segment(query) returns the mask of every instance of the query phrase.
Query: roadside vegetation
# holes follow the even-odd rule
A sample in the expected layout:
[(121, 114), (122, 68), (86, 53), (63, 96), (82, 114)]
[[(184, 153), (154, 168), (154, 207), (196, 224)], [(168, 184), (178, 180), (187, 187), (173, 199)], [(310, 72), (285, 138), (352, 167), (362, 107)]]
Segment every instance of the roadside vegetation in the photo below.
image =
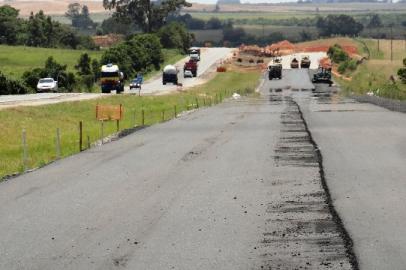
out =
[[(24, 128), (27, 134), (28, 156), (28, 167), (32, 168), (44, 165), (56, 159), (56, 129), (60, 128), (61, 140), (61, 156), (65, 157), (79, 152), (79, 140), (78, 129), (79, 121), (83, 122), (84, 147), (87, 147), (87, 137), (89, 137), (89, 143), (92, 144), (101, 139), (101, 124), (95, 118), (95, 105), (100, 104), (122, 104), (124, 109), (123, 119), (120, 123), (120, 130), (142, 125), (142, 111), (144, 111), (144, 125), (150, 125), (174, 118), (174, 105), (177, 113), (198, 107), (212, 105), (230, 96), (235, 92), (242, 94), (248, 94), (253, 92), (257, 84), (260, 75), (257, 71), (242, 72), (230, 71), (223, 73), (218, 73), (213, 80), (184, 92), (179, 92), (162, 96), (116, 95), (94, 100), (64, 103), (33, 107), (22, 107), (0, 110), (0, 142), (0, 178), (23, 170), (21, 134)], [(105, 122), (103, 134), (107, 136), (117, 131), (115, 122)]]
[(369, 59), (362, 62), (356, 70), (344, 73), (351, 78), (348, 80), (337, 78), (340, 84), (347, 93), (359, 95), (367, 94), (402, 100), (406, 100), (406, 85), (402, 77), (402, 71), (399, 72), (404, 66), (403, 60), (406, 56), (405, 40), (394, 40), (393, 42), (392, 61), (391, 58), (391, 40), (379, 40), (379, 51), (378, 48), (378, 40), (374, 39), (363, 39), (361, 44), (359, 44), (361, 53), (363, 51), (365, 55), (369, 54)]

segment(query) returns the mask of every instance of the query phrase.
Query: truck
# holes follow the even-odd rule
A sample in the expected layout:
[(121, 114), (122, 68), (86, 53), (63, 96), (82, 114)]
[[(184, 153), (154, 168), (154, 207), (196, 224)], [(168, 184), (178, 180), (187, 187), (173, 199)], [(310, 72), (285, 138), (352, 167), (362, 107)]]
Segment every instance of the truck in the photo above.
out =
[(167, 82), (172, 83), (176, 85), (178, 84), (178, 70), (175, 66), (171, 65), (166, 65), (163, 70), (163, 74), (162, 79), (163, 85), (166, 85)]
[(282, 64), (280, 59), (277, 58), (272, 61), (272, 62), (268, 67), (268, 76), (269, 80), (271, 80), (275, 78), (280, 79), (282, 78)]
[(296, 58), (293, 58), (292, 62), (291, 60), (291, 67), (292, 69), (297, 68), (299, 68), (299, 62)]
[(197, 76), (197, 72), (198, 66), (197, 62), (192, 60), (191, 58), (189, 61), (184, 64), (183, 72), (184, 70), (184, 72), (188, 70), (192, 72), (194, 78), (195, 77)]
[(189, 57), (190, 55), (191, 60), (198, 61), (200, 61), (201, 52), (200, 48), (195, 47), (191, 47), (193, 48), (190, 48), (188, 52), (189, 52)]
[(111, 64), (103, 65), (101, 68), (101, 76), (100, 80), (101, 84), (101, 89), (102, 93), (109, 93), (113, 90), (116, 90), (116, 93), (120, 93), (124, 91), (124, 75), (120, 70), (118, 66), (110, 63)]
[(311, 62), (311, 61), (309, 57), (310, 56), (304, 56), (301, 60), (301, 65), (300, 63), (301, 68), (310, 68)]
[(331, 74), (331, 69), (330, 67), (326, 67), (320, 66), (318, 70), (313, 76), (312, 82), (315, 83), (328, 83), (330, 87), (332, 85)]

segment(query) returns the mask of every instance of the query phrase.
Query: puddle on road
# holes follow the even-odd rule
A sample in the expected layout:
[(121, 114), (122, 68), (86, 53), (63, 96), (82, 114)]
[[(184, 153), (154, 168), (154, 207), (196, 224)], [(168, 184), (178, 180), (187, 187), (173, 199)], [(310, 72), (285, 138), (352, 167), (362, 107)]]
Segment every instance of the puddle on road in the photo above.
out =
[(260, 249), (263, 262), (261, 269), (277, 269), (282, 270), (305, 269), (353, 269), (348, 256), (344, 239), (339, 226), (330, 210), (326, 193), (322, 186), (319, 155), (312, 141), (298, 107), (291, 97), (282, 97), (277, 101), (285, 104), (286, 108), (281, 115), (281, 122), (282, 126), (280, 138), (273, 157), (276, 167), (273, 177), (277, 179), (277, 192), (272, 192), (273, 202), (267, 205), (266, 216), (266, 222)]

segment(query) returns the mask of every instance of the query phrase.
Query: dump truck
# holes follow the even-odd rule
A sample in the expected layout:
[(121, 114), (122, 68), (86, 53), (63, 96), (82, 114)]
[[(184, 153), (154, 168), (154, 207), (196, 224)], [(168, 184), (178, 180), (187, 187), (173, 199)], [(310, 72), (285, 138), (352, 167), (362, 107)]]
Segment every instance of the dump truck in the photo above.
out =
[(310, 68), (311, 62), (309, 56), (304, 56), (301, 60), (301, 65), (300, 63), (301, 68)]
[(162, 79), (163, 85), (166, 85), (166, 83), (172, 83), (176, 85), (178, 84), (178, 70), (175, 66), (171, 65), (166, 65), (163, 70), (163, 74)]
[(299, 62), (296, 58), (293, 58), (292, 62), (291, 60), (291, 67), (292, 69), (297, 68), (299, 68)]
[(194, 78), (195, 77), (197, 76), (197, 72), (198, 66), (197, 62), (191, 59), (189, 61), (184, 64), (183, 72), (184, 70), (184, 72), (188, 70), (192, 72)]
[(276, 79), (281, 79), (282, 77), (282, 68), (281, 59), (277, 58), (272, 61), (272, 62), (268, 67), (268, 76), (269, 80)]
[(101, 89), (102, 93), (109, 93), (113, 90), (116, 90), (116, 93), (120, 93), (124, 91), (124, 75), (120, 70), (118, 66), (110, 63), (111, 64), (103, 65), (101, 68), (101, 76), (100, 80), (101, 84)]

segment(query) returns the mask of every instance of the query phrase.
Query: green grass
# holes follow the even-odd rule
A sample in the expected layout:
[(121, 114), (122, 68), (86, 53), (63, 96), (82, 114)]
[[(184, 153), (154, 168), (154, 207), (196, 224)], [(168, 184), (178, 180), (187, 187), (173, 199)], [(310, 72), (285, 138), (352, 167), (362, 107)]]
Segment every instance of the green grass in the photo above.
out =
[[(72, 102), (32, 107), (22, 107), (12, 108), (0, 111), (0, 165), (0, 179), (6, 175), (22, 171), (22, 149), (21, 142), (22, 130), (26, 129), (29, 161), (27, 167), (32, 168), (44, 165), (56, 159), (55, 145), (56, 129), (60, 129), (61, 137), (62, 155), (65, 157), (78, 152), (78, 122), (83, 120), (83, 133), (86, 145), (88, 135), (92, 143), (100, 138), (100, 123), (95, 120), (95, 104), (122, 104), (124, 109), (124, 117), (120, 124), (121, 129), (129, 128), (134, 126), (134, 114), (136, 118), (136, 124), (141, 125), (141, 110), (145, 111), (145, 125), (151, 125), (162, 121), (162, 111), (165, 111), (165, 120), (173, 118), (175, 104), (178, 113), (187, 109), (192, 104), (196, 104), (196, 98), (201, 106), (213, 102), (221, 96), (229, 96), (234, 92), (251, 92), (257, 84), (260, 74), (256, 72), (239, 73), (235, 72), (218, 73), (214, 79), (203, 85), (194, 88), (188, 91), (161, 96), (116, 95), (94, 100)], [(104, 127), (104, 135), (112, 134), (117, 130), (114, 122), (107, 122)]]
[(0, 71), (9, 76), (15, 78), (20, 78), (25, 71), (37, 68), (43, 67), (46, 60), (49, 56), (53, 56), (57, 63), (66, 64), (69, 71), (75, 71), (74, 68), (81, 54), (85, 52), (89, 53), (90, 57), (93, 58), (100, 59), (103, 51), (94, 51), (76, 50), (62, 49), (40, 48), (20, 46), (12, 46), (0, 45)]
[(237, 20), (235, 19), (242, 20), (252, 20), (261, 18), (278, 20), (285, 19), (289, 19), (295, 17), (299, 19), (304, 18), (312, 18), (316, 16), (316, 14), (305, 12), (301, 13), (297, 12), (216, 12), (218, 13), (210, 12), (194, 12), (190, 13), (193, 17), (201, 19), (206, 20), (206, 21), (213, 17), (217, 17), (221, 20), (231, 20), (229, 19)]
[[(406, 100), (406, 85), (399, 80), (394, 84), (388, 79), (392, 76), (396, 77), (397, 72), (400, 67), (402, 67), (402, 59), (406, 57), (406, 48), (403, 40), (394, 40), (392, 45), (393, 51), (393, 62), (390, 58), (390, 40), (380, 40), (378, 52), (378, 41), (371, 39), (363, 39), (364, 44), (366, 44), (370, 52), (370, 59), (358, 66), (357, 70), (352, 73), (346, 74), (353, 78), (349, 81), (337, 79), (347, 93), (356, 94), (365, 94), (372, 91), (377, 95), (390, 98), (402, 100)], [(364, 46), (360, 42), (360, 50)]]

